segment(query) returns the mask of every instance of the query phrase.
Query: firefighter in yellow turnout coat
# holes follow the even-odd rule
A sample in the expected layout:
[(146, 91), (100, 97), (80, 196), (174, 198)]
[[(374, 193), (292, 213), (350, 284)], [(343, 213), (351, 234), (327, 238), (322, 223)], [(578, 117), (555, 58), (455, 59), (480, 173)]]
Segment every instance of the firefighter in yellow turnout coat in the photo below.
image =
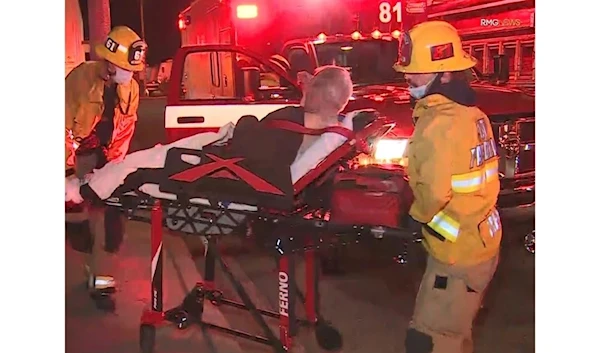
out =
[(427, 267), (418, 292), (413, 316), (405, 341), (406, 353), (472, 353), (472, 324), (480, 306), (483, 294), (496, 270), (502, 232), (499, 216), (495, 206), (499, 191), (497, 151), (488, 117), (475, 106), (475, 95), (463, 73), (476, 64), (476, 60), (462, 50), (462, 44), (456, 29), (446, 22), (433, 21), (418, 24), (401, 37), (398, 62), (394, 67), (397, 71), (405, 73), (411, 95), (415, 101), (414, 113), (415, 130), (407, 149), (409, 182), (415, 198), (407, 225), (414, 230), (423, 233), (423, 243), (429, 255)]
[[(100, 168), (106, 161), (118, 161), (125, 157), (134, 133), (139, 102), (139, 86), (133, 78), (133, 73), (144, 69), (144, 58), (147, 44), (129, 27), (117, 26), (110, 31), (105, 42), (97, 45), (94, 49), (102, 60), (83, 63), (70, 72), (65, 81), (65, 169), (68, 174), (74, 172), (66, 181), (73, 182), (83, 178), (95, 168)], [(85, 259), (86, 280), (91, 297), (96, 299), (100, 309), (114, 310), (114, 303), (109, 294), (114, 293), (116, 281), (109, 275), (117, 265), (116, 254), (121, 244), (123, 233), (121, 216), (113, 210), (95, 206), (87, 205), (81, 209), (70, 209), (66, 216), (69, 227), (75, 237), (71, 244), (78, 250), (86, 254)]]

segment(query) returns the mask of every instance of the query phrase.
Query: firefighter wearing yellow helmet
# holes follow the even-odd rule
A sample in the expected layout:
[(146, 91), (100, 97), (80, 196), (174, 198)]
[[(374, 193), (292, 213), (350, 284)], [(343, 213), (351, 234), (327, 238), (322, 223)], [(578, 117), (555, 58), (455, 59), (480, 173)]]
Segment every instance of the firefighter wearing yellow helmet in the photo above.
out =
[[(261, 86), (266, 87), (271, 87), (273, 88), (281, 86), (280, 75), (265, 67), (262, 67), (260, 78)], [(281, 55), (276, 54), (269, 57), (269, 62), (275, 67), (286, 73), (290, 73), (291, 67), (288, 61)]]
[[(94, 48), (96, 55), (103, 60), (84, 62), (70, 72), (65, 80), (65, 169), (70, 181), (81, 179), (95, 168), (99, 168), (108, 161), (123, 159), (128, 150), (135, 127), (139, 102), (139, 85), (133, 78), (133, 73), (144, 70), (145, 62), (146, 43), (129, 27), (119, 26), (112, 29), (105, 40)], [(103, 222), (104, 218), (113, 218), (117, 225), (121, 219), (96, 208), (86, 207), (67, 214), (67, 222), (77, 226), (75, 237), (79, 238), (79, 244), (87, 244), (77, 249), (91, 255), (86, 258), (86, 275), (90, 293), (95, 299), (99, 299), (100, 308), (112, 309), (115, 305), (108, 294), (114, 291), (115, 281), (111, 276), (106, 276), (114, 265), (114, 256), (108, 255), (101, 259), (97, 256), (103, 253), (102, 244), (107, 252), (113, 253), (117, 251), (122, 239), (122, 232), (112, 231), (100, 225), (113, 222)], [(104, 242), (95, 233), (104, 228)]]
[(496, 270), (502, 233), (500, 219), (495, 207), (499, 191), (498, 158), (489, 118), (475, 105), (475, 94), (465, 76), (465, 71), (475, 66), (476, 60), (463, 51), (461, 40), (456, 29), (447, 22), (433, 21), (418, 24), (400, 38), (399, 58), (393, 69), (404, 74), (415, 104), (413, 114), (415, 129), (407, 149), (409, 182), (415, 196), (406, 225), (416, 232), (422, 232), (424, 246), (429, 254), (427, 266), (417, 297), (413, 316), (407, 332), (405, 344), (407, 353), (472, 353), (472, 323), (480, 307), (483, 294)]

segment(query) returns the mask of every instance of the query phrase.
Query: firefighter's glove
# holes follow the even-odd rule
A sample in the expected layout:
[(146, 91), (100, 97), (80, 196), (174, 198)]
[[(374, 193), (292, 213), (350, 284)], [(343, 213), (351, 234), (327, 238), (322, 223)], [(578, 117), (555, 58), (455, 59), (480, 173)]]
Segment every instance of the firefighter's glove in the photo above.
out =
[(445, 238), (426, 224), (420, 222), (416, 220), (409, 215), (407, 215), (403, 220), (403, 227), (419, 239), (422, 235), (423, 229), (425, 229), (427, 233), (435, 237), (444, 243)]
[(79, 191), (81, 184), (80, 180), (75, 177), (70, 177), (65, 179), (65, 202), (70, 202), (75, 204), (79, 204), (84, 201)]
[(365, 109), (361, 109), (352, 111), (345, 114), (345, 117), (353, 120), (355, 118), (360, 115), (364, 116), (368, 119), (372, 119), (377, 117), (377, 111), (373, 109), (369, 108)]

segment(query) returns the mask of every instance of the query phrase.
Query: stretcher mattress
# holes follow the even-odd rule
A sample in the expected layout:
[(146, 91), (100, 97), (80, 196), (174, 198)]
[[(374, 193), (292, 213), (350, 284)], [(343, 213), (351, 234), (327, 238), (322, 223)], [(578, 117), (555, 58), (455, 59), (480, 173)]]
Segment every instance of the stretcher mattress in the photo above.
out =
[[(128, 176), (142, 169), (159, 169), (164, 168), (168, 152), (172, 149), (180, 148), (200, 151), (204, 147), (209, 145), (218, 146), (225, 144), (232, 138), (235, 126), (230, 123), (220, 128), (218, 133), (207, 132), (195, 135), (177, 141), (167, 145), (158, 145), (152, 148), (127, 155), (123, 161), (107, 163), (103, 168), (96, 170), (85, 179), (84, 184), (88, 184), (98, 197), (103, 200), (108, 199), (119, 186), (123, 185)], [(324, 133), (313, 145), (302, 154), (298, 155), (290, 169), (291, 180), (293, 184), (320, 163), (330, 153), (346, 141), (345, 137), (335, 133)], [(82, 202), (81, 197), (78, 193), (81, 183), (73, 179), (66, 179), (66, 201)], [(341, 122), (345, 128), (352, 130), (353, 126), (353, 117), (358, 114), (350, 114)], [(200, 164), (200, 157), (192, 155), (186, 155), (182, 159), (191, 165)]]

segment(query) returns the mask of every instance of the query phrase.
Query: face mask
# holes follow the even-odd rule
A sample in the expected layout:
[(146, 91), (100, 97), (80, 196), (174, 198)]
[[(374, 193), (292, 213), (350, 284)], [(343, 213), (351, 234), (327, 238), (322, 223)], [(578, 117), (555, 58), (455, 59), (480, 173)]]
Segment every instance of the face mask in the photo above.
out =
[(416, 99), (420, 99), (424, 97), (427, 92), (427, 91), (429, 84), (425, 84), (427, 85), (424, 85), (416, 87), (410, 87), (408, 88), (410, 95)]
[(434, 81), (437, 77), (437, 74), (435, 77), (426, 84), (421, 86), (415, 87), (409, 87), (408, 89), (411, 96), (418, 100), (419, 99), (423, 98), (426, 94), (429, 88)]
[(118, 67), (115, 67), (115, 73), (112, 78), (115, 83), (120, 84), (124, 84), (130, 82), (133, 77), (133, 72), (122, 69)]

